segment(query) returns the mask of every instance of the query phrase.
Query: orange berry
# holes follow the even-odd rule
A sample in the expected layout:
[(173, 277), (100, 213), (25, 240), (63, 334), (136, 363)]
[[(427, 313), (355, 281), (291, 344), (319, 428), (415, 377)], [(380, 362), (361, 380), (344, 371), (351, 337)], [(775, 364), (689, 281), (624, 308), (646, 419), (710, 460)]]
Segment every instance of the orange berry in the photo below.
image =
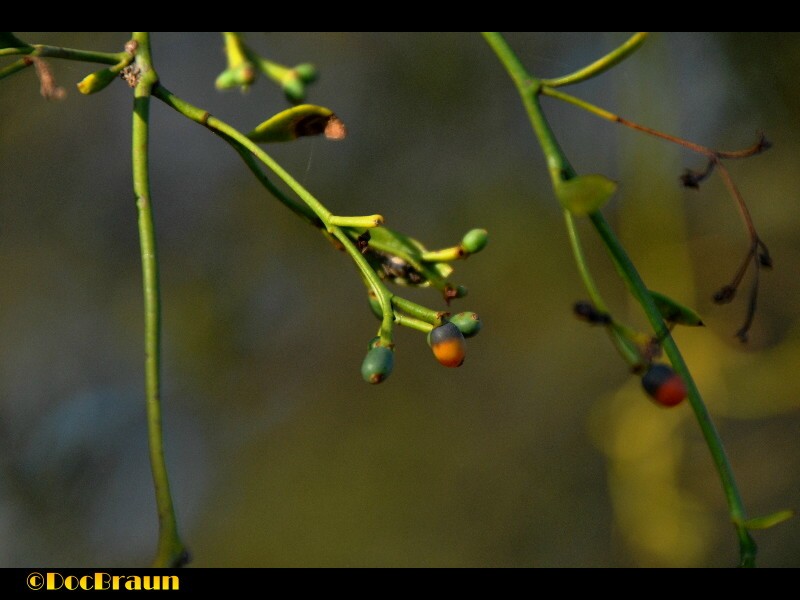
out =
[(449, 322), (432, 330), (429, 335), (428, 341), (437, 360), (443, 365), (447, 367), (458, 367), (463, 363), (466, 352), (466, 343), (463, 335), (459, 329), (455, 324)]

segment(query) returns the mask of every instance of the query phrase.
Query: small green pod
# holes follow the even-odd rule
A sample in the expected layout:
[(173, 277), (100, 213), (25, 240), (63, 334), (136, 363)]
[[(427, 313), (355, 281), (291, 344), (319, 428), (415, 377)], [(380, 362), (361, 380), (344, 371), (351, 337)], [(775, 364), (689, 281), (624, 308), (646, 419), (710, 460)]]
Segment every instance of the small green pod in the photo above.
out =
[(473, 312), (461, 312), (449, 318), (449, 322), (454, 324), (466, 339), (475, 336), (482, 329), (482, 322), (477, 314)]
[(566, 210), (577, 216), (585, 216), (597, 211), (605, 205), (617, 189), (617, 183), (599, 173), (575, 177), (565, 181), (561, 181), (555, 185), (555, 191), (559, 201)]
[(120, 69), (115, 66), (97, 71), (87, 76), (77, 84), (78, 89), (81, 94), (87, 95), (95, 93), (102, 90), (119, 77)]
[(484, 229), (472, 229), (464, 235), (461, 241), (462, 248), (469, 254), (473, 254), (482, 250), (486, 245), (488, 241), (488, 232)]
[(313, 64), (309, 63), (304, 63), (297, 65), (294, 69), (298, 76), (301, 81), (306, 84), (309, 84), (315, 81), (318, 77), (318, 72), (316, 68)]
[(232, 66), (220, 73), (215, 82), (215, 87), (220, 90), (228, 89), (238, 87), (245, 89), (255, 82), (257, 72), (254, 65), (249, 62), (244, 62), (234, 66)]
[(376, 384), (380, 383), (390, 375), (393, 369), (394, 357), (394, 352), (390, 349), (384, 346), (373, 346), (367, 353), (362, 364), (361, 369), (362, 376), (367, 383)]

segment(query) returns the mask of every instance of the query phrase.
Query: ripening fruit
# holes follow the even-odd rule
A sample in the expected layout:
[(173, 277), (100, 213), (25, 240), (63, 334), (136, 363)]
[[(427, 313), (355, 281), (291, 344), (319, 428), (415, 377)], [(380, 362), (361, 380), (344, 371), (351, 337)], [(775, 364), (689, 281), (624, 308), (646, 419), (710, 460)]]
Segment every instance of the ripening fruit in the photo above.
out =
[(363, 379), (371, 384), (376, 384), (380, 383), (390, 375), (393, 368), (394, 356), (394, 352), (390, 349), (384, 346), (374, 346), (368, 351), (362, 364), (361, 371)]
[(475, 336), (482, 329), (482, 322), (476, 313), (472, 312), (461, 312), (449, 318), (449, 322), (453, 323), (461, 332), (464, 337), (467, 338)]
[(664, 364), (653, 364), (645, 373), (642, 377), (642, 385), (647, 394), (657, 403), (663, 406), (670, 407), (679, 404), (687, 395), (687, 391), (684, 381), (670, 367)]
[(428, 337), (428, 342), (437, 360), (443, 365), (447, 367), (458, 367), (463, 363), (466, 351), (466, 344), (464, 336), (456, 325), (451, 322), (445, 324), (432, 330)]

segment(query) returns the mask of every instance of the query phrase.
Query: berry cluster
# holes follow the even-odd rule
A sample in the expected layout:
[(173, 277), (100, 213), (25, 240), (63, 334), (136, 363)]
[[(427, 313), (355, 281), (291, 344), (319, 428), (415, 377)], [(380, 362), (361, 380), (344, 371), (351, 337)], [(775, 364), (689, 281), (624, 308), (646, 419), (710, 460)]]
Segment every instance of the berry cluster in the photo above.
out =
[[(391, 328), (397, 323), (427, 334), (427, 341), (437, 361), (444, 366), (454, 368), (463, 364), (466, 353), (466, 339), (478, 334), (483, 324), (475, 312), (460, 312), (456, 314), (426, 308), (388, 291), (382, 286), (376, 289), (367, 282), (369, 305), (375, 315), (382, 322), (378, 335), (369, 342), (367, 353), (361, 367), (362, 377), (369, 383), (376, 384), (382, 382), (391, 374), (394, 364), (394, 347)], [(480, 229), (474, 229), (466, 233), (458, 245), (431, 252), (415, 240), (381, 226), (364, 230), (353, 228), (349, 232), (359, 250), (366, 258), (370, 266), (382, 281), (400, 285), (419, 287), (433, 287), (440, 290), (446, 303), (466, 295), (467, 291), (463, 286), (453, 284), (447, 278), (453, 269), (448, 263), (454, 260), (463, 259), (483, 249), (488, 241), (487, 231)], [(388, 320), (385, 308), (387, 299), (391, 310)], [(391, 327), (386, 327), (387, 319)]]

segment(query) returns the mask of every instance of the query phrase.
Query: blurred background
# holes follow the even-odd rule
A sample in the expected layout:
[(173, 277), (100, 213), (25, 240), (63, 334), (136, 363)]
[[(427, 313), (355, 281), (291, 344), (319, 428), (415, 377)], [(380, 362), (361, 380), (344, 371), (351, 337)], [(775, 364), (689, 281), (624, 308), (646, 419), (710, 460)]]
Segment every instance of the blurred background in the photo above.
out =
[[(491, 241), (484, 252), (456, 265), (453, 279), (471, 291), (452, 308), (479, 312), (485, 324), (459, 370), (440, 367), (418, 331), (398, 330), (394, 373), (379, 387), (363, 383), (359, 366), (377, 327), (354, 264), (261, 188), (234, 152), (216, 136), (154, 100), (151, 115), (151, 170), (163, 298), (163, 392), (165, 445), (180, 526), (196, 566), (495, 566), (499, 567), (734, 566), (739, 554), (717, 474), (688, 404), (666, 411), (650, 402), (602, 332), (574, 319), (571, 304), (585, 297), (535, 138), (513, 85), (480, 35), (462, 33), (269, 33), (245, 38), (264, 56), (285, 65), (314, 62), (322, 73), (307, 100), (330, 107), (348, 124), (347, 140), (305, 139), (266, 150), (336, 214), (384, 214), (388, 225), (434, 248), (455, 244), (471, 227), (487, 228)], [(158, 528), (145, 438), (141, 269), (130, 163), (131, 91), (122, 81), (86, 98), (74, 88), (96, 65), (50, 60), (56, 79), (69, 93), (61, 103), (43, 100), (32, 68), (0, 81), (0, 379), (0, 566), (148, 565), (154, 555)], [(750, 517), (800, 505), (800, 211), (798, 207), (800, 136), (800, 34), (654, 34), (635, 55), (605, 75), (567, 90), (630, 119), (718, 149), (749, 147), (762, 129), (775, 147), (764, 155), (728, 164), (775, 262), (772, 272), (762, 272), (758, 314), (747, 346), (733, 336), (745, 317), (747, 280), (738, 300), (720, 308), (710, 299), (729, 280), (747, 251), (747, 235), (733, 203), (716, 175), (696, 192), (678, 186), (683, 169), (705, 166), (697, 155), (544, 98), (543, 105), (563, 147), (579, 173), (602, 173), (620, 182), (620, 191), (604, 210), (650, 287), (698, 309), (708, 327), (674, 332), (727, 447)], [(247, 94), (215, 91), (214, 80), (225, 64), (220, 35), (177, 33), (152, 35), (155, 64), (165, 88), (246, 132), (287, 105), (279, 88), (262, 78)], [(514, 33), (506, 37), (534, 75), (553, 78), (586, 65), (628, 39), (624, 33)], [(646, 328), (588, 223), (579, 224), (593, 273), (615, 316), (636, 327)], [(800, 519), (755, 534), (761, 566), (800, 566)], [(119, 52), (130, 34), (18, 34), (27, 42)], [(403, 289), (400, 293), (431, 308), (446, 309), (437, 291)]]

